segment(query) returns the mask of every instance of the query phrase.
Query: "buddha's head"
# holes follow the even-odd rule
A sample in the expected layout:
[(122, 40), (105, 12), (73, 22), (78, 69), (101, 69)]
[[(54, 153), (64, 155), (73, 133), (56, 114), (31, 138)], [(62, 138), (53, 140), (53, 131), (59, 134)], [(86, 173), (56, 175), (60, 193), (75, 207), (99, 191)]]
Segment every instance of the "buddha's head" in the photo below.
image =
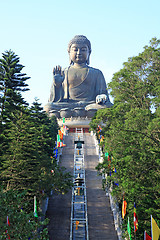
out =
[[(88, 65), (89, 65), (89, 59), (91, 52), (91, 44), (90, 42), (85, 36), (81, 35), (77, 35), (69, 42), (68, 47), (68, 51), (70, 59), (70, 64), (72, 64), (76, 61), (80, 63), (84, 63)], [(78, 51), (80, 52), (79, 55), (79, 57), (76, 57)]]

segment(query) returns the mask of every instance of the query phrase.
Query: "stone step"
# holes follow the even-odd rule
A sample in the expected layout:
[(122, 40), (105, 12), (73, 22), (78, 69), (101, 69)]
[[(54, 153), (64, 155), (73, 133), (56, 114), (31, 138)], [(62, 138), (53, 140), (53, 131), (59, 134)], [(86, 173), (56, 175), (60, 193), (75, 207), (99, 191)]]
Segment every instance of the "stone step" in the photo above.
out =
[(102, 177), (97, 174), (97, 170), (94, 168), (97, 166), (98, 162), (98, 155), (96, 155), (96, 150), (94, 140), (92, 135), (86, 133), (84, 136), (85, 147), (84, 150), (85, 159), (86, 179), (87, 195), (88, 215), (89, 237), (90, 240), (104, 240), (102, 239), (111, 240), (118, 240), (117, 235), (114, 227), (113, 216), (110, 206), (108, 197), (106, 197), (105, 191), (102, 190), (102, 183), (101, 178)]
[[(52, 197), (50, 197), (46, 217), (50, 219), (50, 222), (48, 227), (49, 233), (49, 239), (52, 240), (69, 240), (70, 236), (70, 226), (71, 206), (71, 200), (72, 194), (71, 190), (66, 194), (62, 195), (62, 194), (53, 193)], [(64, 147), (62, 156), (61, 156), (59, 164), (60, 166), (64, 166), (67, 170), (73, 174), (73, 167), (74, 147), (74, 134), (69, 134), (69, 136), (65, 138), (65, 141), (66, 147)]]
[[(85, 164), (86, 178), (87, 198), (88, 218), (89, 236), (89, 240), (104, 240), (102, 239), (111, 240), (118, 240), (117, 235), (114, 227), (112, 211), (111, 210), (108, 197), (106, 197), (105, 193), (102, 189), (101, 180), (101, 176), (97, 176), (97, 172), (95, 169), (98, 163), (98, 156), (96, 155), (96, 151), (93, 137), (88, 133), (84, 133), (84, 144)], [(49, 204), (47, 212), (47, 216), (50, 220), (49, 227), (48, 226), (49, 232), (50, 240), (69, 240), (70, 234), (70, 227), (71, 205), (71, 191), (64, 195), (60, 194), (58, 196), (55, 192), (49, 200)], [(60, 161), (60, 165), (65, 166), (73, 175), (73, 168), (74, 146), (74, 133), (70, 133), (68, 137), (66, 137), (65, 142), (67, 146), (63, 149), (63, 153), (62, 157)]]

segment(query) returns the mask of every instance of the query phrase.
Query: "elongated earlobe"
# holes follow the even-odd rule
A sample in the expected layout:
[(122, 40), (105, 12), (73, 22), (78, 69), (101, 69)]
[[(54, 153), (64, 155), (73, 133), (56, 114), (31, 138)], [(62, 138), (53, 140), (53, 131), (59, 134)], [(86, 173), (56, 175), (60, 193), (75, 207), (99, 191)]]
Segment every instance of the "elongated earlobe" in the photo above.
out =
[(72, 62), (71, 58), (69, 58), (69, 64), (72, 65), (73, 65), (73, 60)]
[(86, 59), (86, 64), (89, 65), (90, 55), (90, 53), (87, 60)]

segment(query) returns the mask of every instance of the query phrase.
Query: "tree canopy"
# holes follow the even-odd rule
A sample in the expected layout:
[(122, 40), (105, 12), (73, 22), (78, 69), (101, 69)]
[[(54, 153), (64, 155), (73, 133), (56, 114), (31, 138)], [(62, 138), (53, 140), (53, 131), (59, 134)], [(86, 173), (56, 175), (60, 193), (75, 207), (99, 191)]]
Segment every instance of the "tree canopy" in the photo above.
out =
[[(1, 228), (0, 233), (1, 239), (6, 239), (6, 220), (9, 215), (11, 226), (8, 231), (8, 234), (10, 231), (11, 238), (18, 239), (29, 239), (29, 234), (35, 239), (47, 239), (46, 230), (41, 233), (35, 232), (35, 226), (39, 232), (40, 223), (36, 221), (33, 216), (33, 201), (35, 195), (37, 198), (37, 204), (39, 210), (42, 199), (50, 195), (52, 189), (55, 189), (60, 192), (65, 192), (72, 186), (72, 176), (62, 168), (59, 167), (53, 153), (55, 146), (56, 137), (58, 130), (58, 125), (55, 117), (49, 118), (36, 98), (31, 107), (27, 106), (30, 105), (22, 98), (22, 92), (29, 90), (26, 82), (29, 78), (25, 73), (21, 73), (24, 66), (21, 66), (19, 57), (13, 52), (10, 50), (2, 54), (2, 59), (0, 59), (0, 154), (1, 158), (0, 165), (0, 180), (1, 184), (0, 201), (3, 211), (0, 221)], [(19, 208), (19, 204), (23, 206), (23, 212), (22, 214)], [(18, 227), (21, 221), (23, 227)]]
[[(120, 207), (124, 197), (127, 202), (127, 215), (133, 220), (134, 201), (136, 203), (139, 226), (137, 233), (137, 238), (142, 239), (145, 228), (150, 234), (150, 215), (152, 215), (160, 226), (160, 212), (159, 208), (160, 204), (160, 120), (160, 59), (160, 41), (155, 38), (150, 41), (150, 45), (144, 47), (144, 51), (137, 56), (129, 58), (128, 61), (123, 64), (123, 68), (114, 75), (109, 85), (111, 94), (114, 98), (114, 104), (112, 108), (99, 110), (89, 126), (97, 133), (98, 138), (101, 134), (104, 138), (100, 145), (102, 146), (104, 157), (104, 162), (99, 164), (96, 168), (102, 173), (107, 174), (108, 186), (113, 188), (111, 193), (115, 196)], [(123, 222), (123, 230), (126, 230), (127, 222), (127, 217)], [(102, 130), (97, 132), (98, 125), (102, 126)], [(108, 154), (110, 157), (108, 160)], [(133, 231), (133, 223), (132, 228)]]

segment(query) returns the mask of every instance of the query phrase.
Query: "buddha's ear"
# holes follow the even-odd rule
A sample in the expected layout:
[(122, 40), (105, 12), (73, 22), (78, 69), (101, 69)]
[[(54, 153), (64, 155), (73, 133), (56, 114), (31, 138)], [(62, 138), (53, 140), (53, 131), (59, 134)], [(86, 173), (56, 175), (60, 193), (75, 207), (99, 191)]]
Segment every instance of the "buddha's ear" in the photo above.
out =
[(86, 64), (89, 65), (90, 55), (89, 53), (88, 58), (86, 61)]
[(69, 56), (69, 65), (73, 65), (73, 62)]
[(73, 62), (70, 58), (69, 61), (69, 65), (73, 65)]

